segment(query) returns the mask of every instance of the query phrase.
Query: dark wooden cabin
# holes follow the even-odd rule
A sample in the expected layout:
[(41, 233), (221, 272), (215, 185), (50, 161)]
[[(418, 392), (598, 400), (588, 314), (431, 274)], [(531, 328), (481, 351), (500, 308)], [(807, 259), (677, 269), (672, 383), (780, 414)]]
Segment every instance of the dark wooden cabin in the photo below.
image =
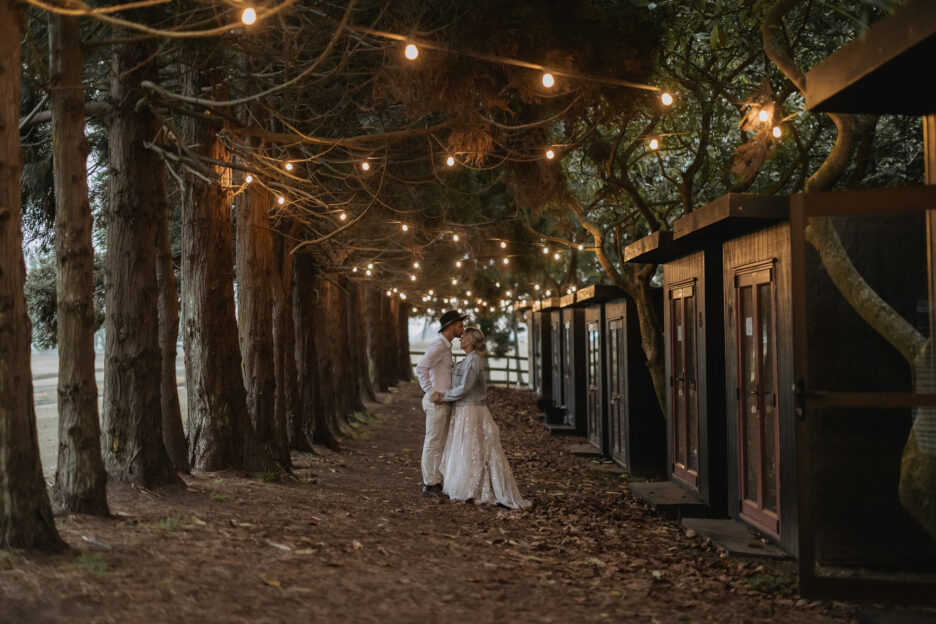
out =
[[(686, 489), (706, 505), (703, 513), (714, 516), (727, 516), (728, 477), (726, 415), (724, 386), (724, 337), (722, 279), (722, 251), (720, 245), (704, 242), (677, 244), (670, 231), (657, 231), (625, 248), (625, 261), (661, 264), (663, 268), (663, 307), (667, 389), (666, 402), (666, 477)], [(647, 495), (652, 499), (660, 490), (656, 487)], [(684, 504), (682, 513), (688, 512)]]
[[(519, 302), (514, 305), (514, 313), (520, 316), (522, 323), (526, 329), (527, 341), (527, 386), (531, 389), (536, 390), (537, 366), (537, 361), (535, 349), (536, 342), (534, 338), (534, 312), (533, 310), (534, 302), (528, 301)], [(517, 382), (518, 388), (522, 383), (522, 376), (519, 370), (517, 372)]]
[[(558, 422), (547, 422), (547, 427), (552, 433), (569, 434), (585, 436), (587, 431), (587, 381), (585, 351), (585, 315), (583, 309), (575, 307), (575, 292), (559, 298), (560, 309), (552, 311), (554, 327), (553, 340), (559, 339), (561, 346), (560, 364), (554, 382), (558, 381), (562, 386), (562, 419)], [(554, 354), (556, 353), (554, 341)]]
[(538, 382), (537, 388), (538, 403), (544, 414), (544, 423), (548, 425), (563, 424), (565, 409), (561, 371), (562, 347), (560, 297), (553, 297), (534, 302), (534, 333), (537, 339), (533, 349), (539, 349)]
[(633, 301), (627, 296), (607, 301), (604, 305), (607, 379), (608, 383), (603, 397), (608, 407), (609, 439), (608, 445), (611, 458), (631, 474), (657, 479), (663, 475), (665, 467), (665, 421), (658, 402), (642, 346), (636, 308)]

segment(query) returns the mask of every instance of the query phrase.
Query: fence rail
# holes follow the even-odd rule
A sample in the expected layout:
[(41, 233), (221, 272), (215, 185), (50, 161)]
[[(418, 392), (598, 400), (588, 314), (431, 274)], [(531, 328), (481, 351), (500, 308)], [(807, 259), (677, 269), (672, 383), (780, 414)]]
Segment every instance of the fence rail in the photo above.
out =
[[(515, 387), (528, 386), (530, 382), (529, 375), (528, 357), (514, 354), (508, 354), (501, 357), (490, 356), (484, 358), (486, 377), (489, 384), (508, 387)], [(412, 367), (416, 365), (426, 351), (411, 350), (410, 354)], [(492, 366), (492, 364), (506, 364), (498, 366)]]

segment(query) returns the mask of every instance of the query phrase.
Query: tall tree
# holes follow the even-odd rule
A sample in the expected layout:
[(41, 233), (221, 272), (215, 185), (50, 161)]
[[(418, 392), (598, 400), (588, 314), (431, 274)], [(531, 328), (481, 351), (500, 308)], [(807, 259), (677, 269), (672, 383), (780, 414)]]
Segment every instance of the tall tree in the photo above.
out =
[(56, 551), (65, 547), (56, 530), (40, 464), (33, 399), (30, 354), (31, 330), (24, 297), (25, 266), (22, 248), (21, 185), (22, 160), (18, 127), (20, 95), (21, 55), (20, 15), (13, 0), (0, 0), (0, 311), (0, 548), (36, 548)]
[(92, 215), (88, 192), (86, 166), (89, 149), (84, 132), (85, 120), (80, 24), (77, 17), (49, 14), (50, 76), (56, 216), (55, 235), (57, 274), (57, 338), (59, 359), (58, 380), (58, 410), (59, 440), (54, 495), (55, 505), (72, 512), (109, 516), (106, 496), (106, 474), (101, 454), (94, 350), (95, 312), (93, 298), (94, 269), (92, 239)]
[(102, 428), (105, 465), (110, 476), (117, 480), (150, 486), (178, 482), (178, 476), (164, 446), (161, 401), (162, 355), (159, 345), (159, 314), (152, 297), (157, 292), (156, 244), (161, 202), (165, 201), (164, 170), (159, 156), (145, 147), (145, 143), (153, 141), (162, 127), (150, 108), (137, 105), (141, 96), (140, 81), (157, 78), (155, 59), (157, 49), (154, 40), (128, 42), (119, 49), (112, 89), (114, 112), (109, 137), (110, 195), (107, 219), (107, 253), (105, 261), (106, 357)]

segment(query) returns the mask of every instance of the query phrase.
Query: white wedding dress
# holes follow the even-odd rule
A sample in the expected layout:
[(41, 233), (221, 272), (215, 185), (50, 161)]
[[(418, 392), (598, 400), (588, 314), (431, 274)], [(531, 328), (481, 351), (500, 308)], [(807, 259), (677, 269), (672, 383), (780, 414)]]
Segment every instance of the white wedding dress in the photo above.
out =
[(441, 462), (443, 478), (443, 491), (451, 500), (470, 500), (477, 504), (500, 504), (510, 508), (518, 509), (530, 507), (531, 503), (522, 498), (501, 445), (499, 430), (486, 405), (486, 383), (480, 356), (473, 351), (453, 370), (453, 388), (442, 397), (444, 401), (453, 403), (448, 435)]

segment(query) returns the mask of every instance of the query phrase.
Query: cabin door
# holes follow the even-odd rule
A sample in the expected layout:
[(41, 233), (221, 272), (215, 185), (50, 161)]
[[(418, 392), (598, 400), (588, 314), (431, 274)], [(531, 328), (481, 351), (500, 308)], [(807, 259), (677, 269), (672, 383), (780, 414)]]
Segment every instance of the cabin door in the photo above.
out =
[(780, 530), (779, 437), (776, 336), (777, 332), (775, 269), (770, 267), (736, 274), (735, 279), (736, 332), (738, 349), (738, 379), (737, 394), (739, 426), (738, 431), (740, 476), (739, 480), (740, 512), (743, 519), (770, 534), (779, 537)]
[(608, 321), (607, 341), (608, 373), (608, 380), (609, 390), (608, 395), (609, 407), (610, 433), (611, 439), (610, 444), (612, 457), (626, 466), (626, 437), (625, 422), (627, 410), (625, 387), (627, 373), (624, 344), (624, 318), (617, 318)]
[(600, 379), (601, 367), (600, 321), (589, 321), (586, 326), (587, 348), (587, 381), (588, 385), (587, 398), (588, 428), (588, 438), (590, 443), (599, 449), (602, 449), (601, 389)]
[(669, 292), (671, 327), (669, 342), (672, 367), (670, 380), (672, 400), (671, 406), (673, 473), (674, 477), (697, 491), (699, 486), (699, 401), (698, 392), (696, 323), (697, 309), (694, 283), (685, 286), (671, 288)]
[(562, 374), (562, 369), (563, 361), (562, 325), (557, 314), (552, 318), (551, 325), (551, 346), (552, 352), (551, 365), (553, 401), (556, 407), (564, 407), (565, 403), (563, 394), (564, 386)]
[(573, 368), (575, 364), (574, 353), (575, 347), (573, 343), (574, 313), (570, 313), (570, 319), (562, 323), (563, 340), (563, 353), (562, 378), (564, 406), (566, 407), (565, 420), (566, 424), (575, 426), (575, 418), (582, 416), (575, 413), (577, 402), (575, 396), (574, 378), (575, 372)]

